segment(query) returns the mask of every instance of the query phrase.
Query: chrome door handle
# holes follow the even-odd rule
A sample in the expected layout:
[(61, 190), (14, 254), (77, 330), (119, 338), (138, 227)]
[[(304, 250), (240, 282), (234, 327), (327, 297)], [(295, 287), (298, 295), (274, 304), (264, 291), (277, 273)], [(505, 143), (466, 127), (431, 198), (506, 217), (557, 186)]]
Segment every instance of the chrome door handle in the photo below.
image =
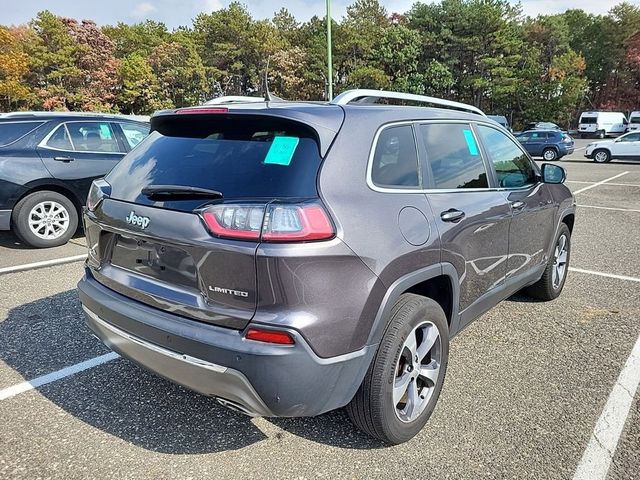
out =
[(511, 202), (511, 205), (512, 209), (517, 211), (521, 210), (526, 206), (525, 202), (521, 201), (513, 201), (515, 202)]
[(54, 159), (52, 160), (66, 163), (68, 163), (75, 160), (71, 157), (57, 156), (52, 158)]
[(465, 213), (463, 211), (457, 210), (452, 208), (446, 211), (443, 211), (440, 216), (443, 221), (448, 222), (457, 222), (461, 220), (465, 217)]

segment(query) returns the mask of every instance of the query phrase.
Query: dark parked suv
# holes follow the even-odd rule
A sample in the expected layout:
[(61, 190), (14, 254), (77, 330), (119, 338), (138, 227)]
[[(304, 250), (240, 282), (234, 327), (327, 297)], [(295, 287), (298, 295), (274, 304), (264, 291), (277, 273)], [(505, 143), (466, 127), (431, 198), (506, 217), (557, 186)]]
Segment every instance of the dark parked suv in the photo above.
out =
[(106, 174), (128, 152), (148, 134), (150, 124), (123, 116), (56, 112), (21, 112), (0, 115), (0, 230), (13, 230), (24, 243), (34, 247), (51, 247), (66, 243), (76, 231), (81, 207), (84, 203), (93, 180)]
[[(562, 167), (547, 163), (540, 169), (508, 132), (473, 107), (448, 101), (389, 92), (358, 90), (346, 92), (327, 104), (272, 102), (197, 107), (157, 113), (151, 120), (152, 134), (104, 178), (93, 183), (84, 217), (89, 252), (85, 274), (78, 287), (88, 326), (106, 345), (152, 371), (252, 416), (312, 416), (345, 406), (355, 425), (390, 444), (413, 438), (431, 415), (443, 384), (451, 337), (500, 301), (521, 290), (538, 299), (551, 300), (561, 293), (567, 274), (575, 207)], [(434, 103), (454, 109), (367, 104), (379, 97)]]
[(529, 154), (535, 157), (541, 157), (547, 161), (552, 161), (559, 160), (565, 156), (573, 153), (575, 147), (574, 140), (566, 133), (556, 130), (531, 130), (520, 133), (516, 137), (521, 144), (522, 144)]

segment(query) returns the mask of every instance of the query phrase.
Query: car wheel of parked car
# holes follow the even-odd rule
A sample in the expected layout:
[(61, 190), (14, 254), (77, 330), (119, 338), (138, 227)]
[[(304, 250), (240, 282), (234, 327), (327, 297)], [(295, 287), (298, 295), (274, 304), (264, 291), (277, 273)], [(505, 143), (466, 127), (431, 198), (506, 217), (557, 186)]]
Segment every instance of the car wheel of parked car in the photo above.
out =
[(546, 148), (543, 152), (543, 157), (545, 161), (554, 161), (557, 159), (558, 155), (555, 149), (551, 148)]
[(604, 139), (606, 135), (604, 130), (602, 130), (597, 132), (597, 137), (600, 139)]
[(27, 245), (38, 248), (44, 248), (57, 246), (65, 244), (77, 230), (78, 222), (78, 216), (76, 208), (72, 201), (60, 193), (49, 191), (39, 191), (28, 195), (18, 202), (12, 213), (12, 228), (18, 237)]
[(449, 335), (446, 317), (440, 305), (432, 299), (412, 294), (403, 294), (393, 307), (390, 320), (377, 352), (357, 393), (346, 409), (351, 420), (361, 430), (390, 444), (398, 444), (409, 440), (421, 430), (431, 415), (441, 391), (448, 360), (449, 346)]
[(555, 245), (552, 255), (549, 259), (543, 274), (539, 281), (528, 287), (525, 291), (528, 295), (534, 298), (546, 301), (553, 300), (559, 296), (562, 291), (567, 275), (570, 258), (570, 231), (566, 224), (562, 223), (557, 234)]
[(611, 155), (609, 151), (604, 149), (599, 149), (594, 152), (594, 156), (593, 157), (595, 162), (601, 163), (605, 163), (610, 161), (611, 159)]

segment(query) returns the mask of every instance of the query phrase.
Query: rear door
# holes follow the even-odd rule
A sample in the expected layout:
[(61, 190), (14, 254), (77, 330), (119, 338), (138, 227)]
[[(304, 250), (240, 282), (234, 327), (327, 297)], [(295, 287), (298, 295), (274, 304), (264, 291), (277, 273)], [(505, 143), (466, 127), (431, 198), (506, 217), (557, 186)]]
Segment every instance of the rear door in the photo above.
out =
[(464, 318), (464, 310), (499, 286), (504, 283), (507, 266), (509, 225), (511, 218), (511, 210), (504, 193), (490, 188), (487, 164), (483, 157), (472, 127), (467, 123), (437, 123), (419, 124), (418, 131), (423, 142), (427, 161), (428, 199), (435, 217), (442, 244), (441, 257), (443, 262), (451, 263), (458, 272), (460, 284), (460, 299), (459, 310)]
[(526, 150), (533, 156), (542, 156), (542, 153), (546, 145), (547, 140), (547, 136), (546, 132), (530, 132), (529, 138)]
[(616, 157), (631, 158), (640, 157), (640, 132), (634, 132), (625, 135), (616, 140), (612, 149)]
[(75, 190), (81, 201), (85, 199), (92, 181), (107, 174), (124, 156), (124, 147), (118, 142), (113, 124), (108, 121), (92, 121), (69, 121), (58, 125), (42, 140), (37, 149), (46, 167), (53, 177), (66, 182)]
[(497, 129), (484, 125), (477, 125), (478, 132), (492, 167), (492, 173), (498, 186), (503, 189), (513, 214), (509, 231), (509, 256), (507, 264), (507, 277), (524, 277), (531, 274), (547, 261), (547, 250), (555, 233), (555, 219), (556, 207), (548, 190), (540, 180), (538, 169), (517, 143)]

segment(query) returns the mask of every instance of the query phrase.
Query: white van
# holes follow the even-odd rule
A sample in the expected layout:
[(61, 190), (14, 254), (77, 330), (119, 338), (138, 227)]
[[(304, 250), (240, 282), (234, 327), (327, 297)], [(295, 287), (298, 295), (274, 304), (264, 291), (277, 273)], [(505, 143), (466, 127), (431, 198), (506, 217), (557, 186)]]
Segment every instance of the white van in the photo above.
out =
[(629, 131), (640, 130), (640, 111), (635, 111), (630, 113), (629, 122), (628, 129)]
[(579, 123), (578, 132), (582, 138), (589, 136), (594, 136), (601, 138), (608, 136), (620, 135), (625, 133), (628, 125), (628, 121), (625, 115), (620, 112), (583, 112), (580, 117)]

